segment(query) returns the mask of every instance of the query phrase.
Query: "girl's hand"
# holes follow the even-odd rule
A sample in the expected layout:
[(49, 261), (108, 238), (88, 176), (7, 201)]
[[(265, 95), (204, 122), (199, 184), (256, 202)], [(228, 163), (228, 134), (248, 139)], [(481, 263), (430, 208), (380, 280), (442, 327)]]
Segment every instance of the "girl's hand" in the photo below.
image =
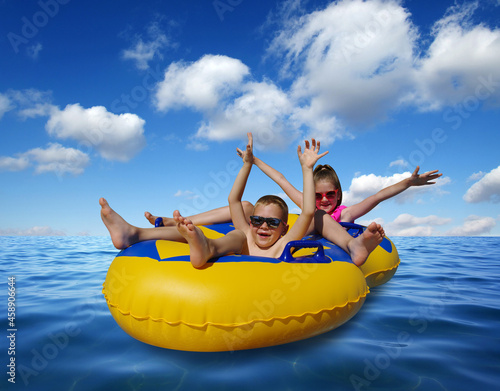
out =
[(410, 186), (414, 186), (429, 185), (437, 183), (435, 182), (430, 182), (442, 176), (442, 173), (438, 174), (436, 173), (440, 170), (435, 170), (427, 172), (423, 174), (419, 175), (418, 172), (420, 168), (421, 167), (417, 166), (410, 178), (408, 178)]
[(248, 132), (247, 134), (248, 138), (248, 143), (245, 151), (241, 150), (242, 149), (237, 148), (237, 154), (242, 158), (243, 162), (244, 163), (253, 164), (253, 137), (252, 133)]
[(312, 169), (318, 160), (330, 152), (327, 151), (319, 155), (320, 145), (319, 140), (316, 144), (316, 141), (313, 137), (311, 140), (311, 146), (308, 140), (305, 140), (305, 148), (303, 154), (299, 144), (297, 151), (300, 162), (302, 166), (307, 168)]

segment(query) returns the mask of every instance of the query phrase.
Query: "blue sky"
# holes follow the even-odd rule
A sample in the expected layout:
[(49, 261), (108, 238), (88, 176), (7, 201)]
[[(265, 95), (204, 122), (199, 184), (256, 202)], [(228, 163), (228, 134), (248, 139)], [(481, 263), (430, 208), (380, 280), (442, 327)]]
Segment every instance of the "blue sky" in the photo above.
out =
[[(382, 223), (390, 235), (500, 235), (500, 130), (500, 3), (496, 0), (476, 2), (430, 1), (267, 1), (232, 0), (167, 2), (47, 0), (24, 2), (0, 0), (0, 235), (107, 235), (100, 218), (98, 199), (102, 196), (133, 225), (148, 226), (143, 211), (170, 216), (175, 208), (187, 215), (225, 205), (230, 188), (241, 163), (234, 150), (245, 145), (247, 131), (255, 133), (255, 154), (283, 173), (296, 187), (301, 187), (301, 173), (295, 147), (306, 137), (316, 137), (330, 153), (321, 162), (331, 164), (339, 173), (347, 206), (409, 175), (418, 164), (423, 172), (438, 168), (443, 174), (436, 185), (412, 189), (382, 204), (358, 221), (364, 223), (374, 220)], [(253, 203), (263, 194), (281, 194), (281, 190), (254, 167), (244, 197)]]

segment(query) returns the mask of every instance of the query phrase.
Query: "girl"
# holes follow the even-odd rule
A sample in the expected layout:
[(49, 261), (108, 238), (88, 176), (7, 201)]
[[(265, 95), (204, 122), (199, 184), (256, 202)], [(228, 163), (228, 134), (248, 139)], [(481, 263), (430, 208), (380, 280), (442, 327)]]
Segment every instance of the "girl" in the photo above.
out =
[[(418, 174), (420, 169), (418, 165), (411, 176), (393, 185), (386, 187), (375, 194), (354, 205), (346, 207), (342, 204), (342, 187), (335, 171), (330, 165), (320, 165), (315, 168), (313, 173), (315, 186), (316, 207), (329, 215), (337, 222), (352, 222), (366, 214), (376, 207), (379, 203), (395, 196), (413, 186), (422, 186), (436, 184), (434, 180), (443, 175), (436, 170), (430, 171), (423, 174)], [(254, 156), (254, 164), (279, 185), (283, 190), (298, 207), (302, 208), (303, 197), (301, 192), (288, 182), (284, 175)], [(226, 222), (230, 221), (229, 207), (222, 207), (210, 211), (201, 213), (189, 218), (197, 225), (206, 225)], [(145, 212), (145, 216), (152, 225), (156, 223), (160, 226), (170, 226), (175, 225), (175, 221), (171, 218), (153, 216), (150, 212)], [(247, 201), (243, 201), (243, 206), (246, 216), (249, 217), (253, 210), (253, 205)]]

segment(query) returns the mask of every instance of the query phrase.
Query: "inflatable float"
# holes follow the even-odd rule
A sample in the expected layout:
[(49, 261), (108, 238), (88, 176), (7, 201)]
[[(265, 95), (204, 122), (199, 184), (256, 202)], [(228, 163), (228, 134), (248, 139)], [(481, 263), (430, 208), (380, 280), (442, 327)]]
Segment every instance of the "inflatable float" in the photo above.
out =
[[(103, 293), (111, 313), (120, 327), (133, 337), (143, 342), (160, 347), (188, 351), (228, 351), (272, 346), (304, 339), (329, 331), (345, 323), (359, 311), (369, 291), (367, 281), (379, 285), (392, 277), (397, 266), (390, 268), (386, 259), (391, 258), (392, 265), (400, 261), (392, 241), (386, 238), (366, 261), (378, 266), (367, 266), (366, 272), (353, 264), (345, 252), (327, 240), (317, 237), (307, 237), (302, 240), (289, 243), (279, 259), (236, 255), (221, 257), (210, 261), (201, 269), (194, 268), (189, 261), (187, 244), (160, 240), (141, 242), (121, 251), (112, 262), (103, 285)], [(229, 223), (202, 227), (207, 237), (218, 238), (233, 229)], [(363, 230), (362, 226), (350, 225), (347, 230), (354, 236)], [(382, 263), (381, 270), (374, 270)], [(292, 222), (297, 216), (290, 215)]]

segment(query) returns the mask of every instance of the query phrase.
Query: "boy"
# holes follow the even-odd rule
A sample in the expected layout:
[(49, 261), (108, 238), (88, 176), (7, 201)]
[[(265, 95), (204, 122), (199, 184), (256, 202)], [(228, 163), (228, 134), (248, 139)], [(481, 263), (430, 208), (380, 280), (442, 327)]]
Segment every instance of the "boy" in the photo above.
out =
[(115, 247), (121, 249), (141, 241), (155, 239), (161, 239), (187, 242), (190, 249), (190, 261), (195, 268), (202, 268), (209, 259), (233, 253), (276, 258), (280, 255), (289, 241), (302, 239), (312, 221), (315, 211), (315, 198), (312, 168), (319, 159), (329, 152), (318, 154), (319, 146), (312, 138), (312, 149), (308, 141), (305, 142), (305, 149), (303, 154), (300, 145), (297, 151), (303, 174), (303, 182), (304, 196), (303, 209), (292, 228), (287, 225), (288, 210), (284, 201), (275, 196), (264, 196), (256, 203), (253, 214), (250, 218), (250, 225), (246, 219), (242, 201), (243, 194), (253, 163), (253, 141), (252, 134), (248, 132), (248, 143), (245, 151), (237, 150), (243, 160), (243, 165), (235, 180), (228, 199), (232, 219), (235, 229), (223, 237), (215, 239), (210, 239), (205, 236), (202, 231), (189, 220), (181, 216), (178, 210), (174, 212), (175, 227), (167, 227), (143, 229), (128, 224), (124, 219), (111, 209), (105, 199), (100, 199), (102, 220), (108, 229)]

